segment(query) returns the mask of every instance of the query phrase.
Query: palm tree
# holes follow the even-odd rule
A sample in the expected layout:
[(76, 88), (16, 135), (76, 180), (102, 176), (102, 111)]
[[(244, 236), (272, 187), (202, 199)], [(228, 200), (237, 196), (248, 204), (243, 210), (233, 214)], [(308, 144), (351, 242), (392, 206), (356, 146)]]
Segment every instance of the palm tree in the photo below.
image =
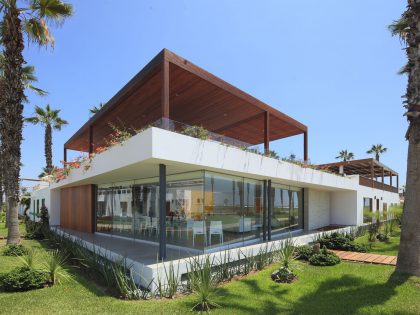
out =
[(337, 155), (336, 159), (342, 159), (343, 162), (349, 161), (354, 159), (354, 153), (350, 152), (346, 149), (340, 151), (338, 157)]
[(406, 136), (408, 144), (407, 175), (404, 208), (402, 220), (402, 226), (401, 237), (396, 270), (402, 272), (420, 276), (420, 209), (418, 205), (420, 204), (420, 119), (420, 60), (418, 57), (420, 54), (420, 30), (418, 26), (420, 23), (420, 4), (418, 0), (408, 0), (408, 4), (406, 9), (399, 20), (392, 23), (389, 27), (393, 35), (398, 35), (402, 43), (404, 43), (408, 62), (406, 66), (406, 73), (408, 76), (408, 81), (404, 103), (404, 107), (407, 109), (406, 116), (409, 124)]
[[(29, 66), (23, 66), (23, 71), (22, 78), (25, 89), (30, 90), (35, 93), (41, 96), (44, 96), (48, 94), (46, 91), (34, 86), (33, 84), (38, 81), (38, 80), (35, 74), (35, 70), (34, 66)], [(0, 98), (4, 97), (5, 93), (4, 89), (5, 85), (4, 70), (5, 65), (4, 62), (4, 54), (0, 52)], [(1, 146), (0, 149), (0, 208), (3, 203), (3, 176), (2, 157)], [(6, 222), (5, 226), (8, 227), (8, 216), (6, 216)], [(0, 105), (2, 102), (0, 99)], [(25, 101), (27, 102), (26, 96)]]
[[(44, 96), (48, 94), (48, 92), (33, 85), (34, 83), (38, 82), (38, 79), (35, 74), (35, 67), (30, 65), (28, 65), (23, 67), (23, 69), (22, 78), (25, 89), (27, 89), (41, 96)], [(4, 80), (4, 71), (5, 63), (4, 65), (5, 59), (4, 54), (0, 52), (0, 80)], [(2, 90), (1, 89), (5, 85), (1, 84), (0, 85), (0, 97), (4, 95), (4, 91)]]
[(89, 110), (90, 114), (93, 115), (100, 111), (106, 104), (101, 102), (100, 102), (98, 106), (94, 105), (96, 106), (94, 106), (90, 109)]
[(24, 80), (24, 67), (25, 61), (23, 57), (24, 43), (24, 35), (28, 41), (43, 46), (54, 45), (54, 39), (48, 27), (48, 23), (60, 24), (67, 17), (72, 16), (72, 6), (59, 0), (0, 0), (0, 15), (3, 19), (0, 27), (1, 43), (4, 48), (4, 79), (1, 87), (4, 96), (0, 100), (0, 127), (1, 143), (3, 155), (4, 183), (9, 220), (7, 244), (17, 244), (20, 240), (18, 225), (18, 212), (20, 167), (23, 120), (23, 110), (25, 98), (24, 91), (25, 87)]
[(379, 163), (380, 157), (380, 155), (386, 152), (387, 152), (388, 149), (381, 144), (376, 144), (378, 145), (372, 145), (371, 149), (367, 151), (367, 154), (375, 154), (375, 158)]
[(38, 106), (35, 106), (35, 116), (31, 117), (25, 119), (25, 121), (31, 123), (35, 125), (40, 124), (45, 127), (45, 147), (44, 149), (46, 161), (46, 165), (45, 170), (47, 174), (50, 174), (53, 169), (52, 160), (52, 130), (60, 130), (63, 126), (68, 124), (68, 122), (60, 117), (59, 116), (60, 110), (51, 109), (49, 104), (45, 106), (45, 110)]

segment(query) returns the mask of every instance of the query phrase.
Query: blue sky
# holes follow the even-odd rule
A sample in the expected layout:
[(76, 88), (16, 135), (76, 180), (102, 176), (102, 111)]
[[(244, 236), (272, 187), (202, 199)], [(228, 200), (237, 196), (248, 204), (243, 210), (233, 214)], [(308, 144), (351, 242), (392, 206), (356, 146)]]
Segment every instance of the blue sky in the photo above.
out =
[[(54, 164), (58, 165), (63, 156), (63, 144), (89, 117), (88, 109), (102, 101), (106, 102), (152, 58), (164, 47), (169, 49), (283, 112), (309, 126), (309, 155), (312, 163), (332, 162), (341, 149), (349, 149), (359, 158), (367, 157), (366, 151), (372, 144), (381, 143), (390, 149), (381, 160), (401, 174), (400, 184), (405, 182), (407, 143), (404, 139), (407, 124), (403, 116), (401, 97), (405, 92), (406, 78), (395, 74), (406, 61), (399, 39), (391, 37), (386, 25), (399, 17), (405, 6), (405, 1), (362, 0), (344, 1), (329, 0), (317, 1), (306, 0), (302, 1), (210, 1), (81, 0), (73, 2), (76, 14), (59, 29), (53, 29), (56, 42), (54, 50), (29, 46), (24, 53), (27, 63), (36, 66), (39, 81), (38, 86), (49, 91), (48, 97), (39, 97), (28, 93), (30, 103), (25, 106), (25, 116), (33, 115), (34, 105), (43, 106), (48, 103), (62, 110), (62, 117), (69, 121), (70, 125), (53, 135), (53, 147)], [(37, 177), (44, 164), (43, 131), (41, 127), (27, 125), (24, 130), (22, 177)], [(283, 156), (293, 153), (302, 158), (302, 136), (274, 142), (271, 146)]]

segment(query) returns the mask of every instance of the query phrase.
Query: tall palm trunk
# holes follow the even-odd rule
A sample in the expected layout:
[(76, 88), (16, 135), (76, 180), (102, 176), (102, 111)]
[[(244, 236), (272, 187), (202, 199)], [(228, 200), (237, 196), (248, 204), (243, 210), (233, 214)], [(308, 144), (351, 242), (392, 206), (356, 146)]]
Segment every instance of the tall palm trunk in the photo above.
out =
[(379, 153), (376, 153), (376, 157), (375, 155), (377, 161), (379, 162), (380, 161), (380, 157)]
[(398, 256), (397, 269), (398, 271), (413, 274), (420, 276), (420, 234), (419, 230), (420, 214), (420, 122), (418, 119), (411, 123), (410, 139), (409, 142), (407, 168), (407, 178), (405, 198), (404, 209), (402, 223), (401, 241)]
[(409, 142), (407, 168), (407, 178), (404, 208), (402, 223), (401, 241), (399, 249), (397, 268), (398, 271), (412, 274), (420, 276), (420, 116), (420, 46), (420, 0), (409, 0), (407, 10), (405, 14), (409, 24), (409, 30), (406, 41), (408, 45), (407, 49), (408, 65), (409, 66), (407, 92), (406, 97), (408, 110), (407, 115), (409, 122), (409, 129), (407, 133), (407, 137)]
[(20, 160), (21, 154), (20, 147), (22, 140), (24, 87), (22, 80), (22, 68), (24, 61), (22, 53), (24, 48), (23, 41), (21, 21), (19, 17), (19, 11), (14, 7), (10, 7), (5, 11), (2, 37), (3, 41), (5, 61), (4, 72), (5, 82), (4, 95), (0, 109), (0, 131), (2, 139), (2, 152), (9, 153), (3, 155), (4, 179), (8, 217), (8, 233), (7, 244), (15, 244), (19, 242), (20, 238), (18, 226), (18, 211), (19, 189), (20, 167)]
[(46, 173), (50, 175), (53, 167), (52, 164), (52, 130), (51, 125), (47, 124), (45, 128), (45, 148), (46, 168)]

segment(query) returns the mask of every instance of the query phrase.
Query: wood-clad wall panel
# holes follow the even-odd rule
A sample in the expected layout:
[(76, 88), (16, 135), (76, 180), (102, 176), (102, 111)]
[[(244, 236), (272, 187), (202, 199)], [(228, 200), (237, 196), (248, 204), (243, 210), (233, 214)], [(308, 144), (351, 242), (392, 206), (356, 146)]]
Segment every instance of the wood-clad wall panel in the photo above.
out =
[(88, 233), (94, 233), (94, 206), (93, 204), (94, 200), (93, 195), (94, 189), (94, 185), (81, 185), (83, 186), (78, 186), (61, 189), (61, 196), (60, 203), (61, 201), (60, 214), (60, 223), (61, 227)]

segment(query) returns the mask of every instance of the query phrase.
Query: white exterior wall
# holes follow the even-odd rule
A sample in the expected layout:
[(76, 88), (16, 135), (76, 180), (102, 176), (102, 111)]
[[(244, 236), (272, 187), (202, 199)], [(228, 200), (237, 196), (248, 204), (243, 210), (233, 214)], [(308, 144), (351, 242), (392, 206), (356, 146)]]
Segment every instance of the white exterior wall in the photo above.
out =
[(333, 225), (358, 225), (358, 211), (357, 213), (358, 206), (357, 191), (337, 191), (331, 193), (331, 210), (330, 223)]
[(372, 198), (373, 202), (372, 205), (373, 211), (376, 211), (376, 200), (380, 199), (379, 200), (379, 211), (381, 215), (383, 212), (383, 202), (387, 203), (388, 209), (393, 204), (399, 204), (400, 202), (399, 195), (396, 193), (389, 192), (364, 186), (360, 186), (358, 190), (357, 199), (357, 212), (358, 216), (357, 221), (358, 226), (363, 224), (363, 198)]
[(37, 221), (40, 219), (36, 217), (37, 205), (37, 201), (39, 201), (39, 208), (40, 210), (42, 206), (42, 202), (43, 198), (45, 201), (45, 205), (49, 211), (50, 214), (51, 191), (52, 192), (48, 186), (44, 187), (39, 189), (32, 192), (31, 197), (31, 202), (30, 209), (28, 214), (30, 218), (30, 219), (34, 220), (34, 214), (35, 212), (35, 221)]
[(157, 128), (152, 127), (130, 138), (122, 145), (117, 145), (94, 157), (90, 169), (86, 171), (82, 168), (72, 170), (68, 178), (58, 183), (51, 183), (52, 192), (46, 203), (50, 211), (51, 225), (58, 225), (60, 220), (59, 210), (60, 202), (59, 188), (87, 184), (108, 184), (128, 180), (132, 180), (158, 176), (158, 163), (164, 163), (167, 167), (167, 175), (191, 171), (204, 170), (213, 171), (260, 180), (266, 179), (276, 183), (305, 188), (309, 190), (307, 219), (309, 230), (333, 224), (342, 225), (350, 225), (363, 224), (363, 197), (379, 197), (389, 204), (399, 202), (398, 194), (360, 186), (358, 176), (342, 176), (328, 173), (248, 152), (210, 140), (202, 140)]
[(308, 219), (308, 229), (311, 230), (323, 227), (330, 225), (330, 213), (331, 209), (330, 200), (330, 192), (326, 191), (319, 190), (313, 189), (308, 189), (308, 213), (307, 211)]

